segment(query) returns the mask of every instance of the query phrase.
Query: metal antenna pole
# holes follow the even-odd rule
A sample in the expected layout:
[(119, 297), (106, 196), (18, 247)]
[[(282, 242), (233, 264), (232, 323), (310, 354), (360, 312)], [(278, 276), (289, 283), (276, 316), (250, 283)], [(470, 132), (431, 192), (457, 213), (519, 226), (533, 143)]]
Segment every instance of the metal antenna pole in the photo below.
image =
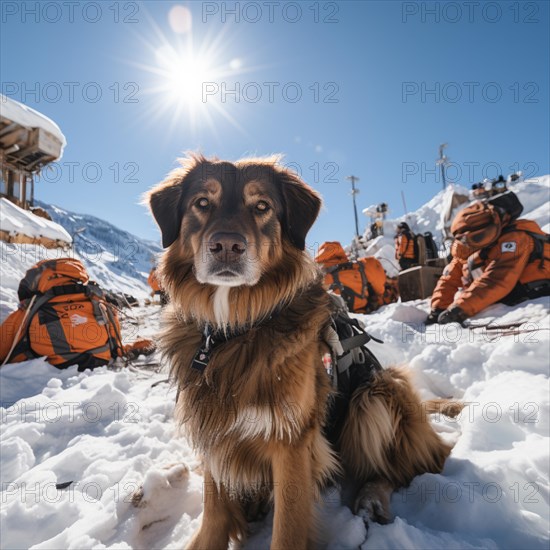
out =
[(358, 177), (352, 175), (345, 178), (349, 180), (350, 180), (352, 185), (352, 192), (351, 192), (353, 199), (354, 211), (355, 221), (356, 237), (359, 238), (358, 218), (356, 202), (356, 196), (359, 192), (359, 191), (355, 186), (355, 182), (360, 180), (359, 179)]
[(439, 158), (436, 162), (440, 167), (443, 186), (444, 191), (446, 187), (446, 183), (445, 168), (448, 163), (448, 157), (444, 153), (444, 149), (448, 146), (447, 142), (439, 145)]

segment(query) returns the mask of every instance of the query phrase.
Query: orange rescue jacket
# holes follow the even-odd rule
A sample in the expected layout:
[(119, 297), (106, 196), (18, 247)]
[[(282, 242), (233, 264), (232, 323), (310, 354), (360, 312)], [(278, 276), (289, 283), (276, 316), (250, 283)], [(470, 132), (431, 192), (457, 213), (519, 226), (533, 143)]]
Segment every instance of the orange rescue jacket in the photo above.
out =
[(414, 237), (409, 233), (399, 233), (395, 238), (395, 256), (397, 260), (401, 259), (401, 258), (413, 260), (415, 259), (415, 254)]
[[(503, 299), (513, 290), (517, 283), (527, 283), (550, 279), (550, 246), (547, 242), (543, 246), (543, 259), (534, 257), (535, 240), (527, 231), (544, 236), (545, 234), (535, 221), (527, 220), (517, 220), (504, 229), (496, 243), (484, 249), (475, 251), (467, 249), (457, 241), (453, 244), (453, 258), (450, 264), (446, 267), (433, 292), (431, 305), (432, 309), (446, 309), (452, 305), (460, 307), (468, 316), (472, 316), (489, 306)], [(457, 296), (456, 294), (461, 287), (462, 291)]]

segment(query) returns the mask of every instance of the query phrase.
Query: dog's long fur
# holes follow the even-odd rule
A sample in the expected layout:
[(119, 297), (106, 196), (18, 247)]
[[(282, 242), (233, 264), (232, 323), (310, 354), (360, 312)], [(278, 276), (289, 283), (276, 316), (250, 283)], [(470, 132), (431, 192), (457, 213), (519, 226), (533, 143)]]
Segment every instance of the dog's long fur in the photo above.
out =
[[(203, 459), (205, 472), (203, 524), (188, 546), (195, 549), (227, 548), (229, 541), (245, 539), (248, 509), (256, 502), (271, 496), (275, 507), (272, 548), (304, 548), (315, 539), (313, 502), (317, 490), (341, 473), (341, 464), (360, 486), (355, 508), (366, 508), (372, 519), (389, 522), (389, 494), (396, 488), (408, 485), (416, 474), (441, 471), (450, 450), (430, 426), (426, 414), (443, 408), (435, 402), (423, 408), (404, 370), (388, 369), (376, 376), (371, 386), (355, 391), (337, 447), (340, 461), (323, 434), (332, 386), (320, 359), (326, 348), (321, 335), (330, 320), (330, 304), (315, 264), (304, 250), (305, 236), (320, 211), (320, 197), (294, 174), (280, 167), (275, 159), (252, 159), (231, 163), (191, 155), (148, 195), (151, 209), (161, 229), (166, 250), (160, 264), (161, 281), (170, 298), (161, 345), (180, 390), (175, 414)], [(205, 323), (234, 335), (215, 350), (204, 372), (190, 367), (194, 356), (201, 345)]]

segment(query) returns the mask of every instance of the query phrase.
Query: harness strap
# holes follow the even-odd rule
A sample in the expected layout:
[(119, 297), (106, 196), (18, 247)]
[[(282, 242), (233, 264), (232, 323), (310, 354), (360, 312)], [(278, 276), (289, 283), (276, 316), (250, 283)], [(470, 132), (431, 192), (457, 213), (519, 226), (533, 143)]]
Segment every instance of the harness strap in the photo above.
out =
[(349, 261), (345, 262), (326, 268), (327, 273), (331, 273), (343, 270), (346, 270), (353, 269), (353, 262)]
[(348, 353), (338, 358), (337, 362), (337, 366), (338, 374), (342, 374), (344, 373), (349, 369), (353, 362), (353, 355), (352, 353)]
[(350, 337), (345, 339), (340, 342), (343, 349), (345, 353), (349, 351), (354, 348), (363, 346), (371, 340), (371, 336), (367, 333), (363, 332)]
[(80, 293), (87, 294), (87, 286), (80, 283), (74, 283), (76, 284), (71, 284), (56, 286), (48, 290), (45, 294), (48, 294), (54, 297), (71, 294), (78, 294)]

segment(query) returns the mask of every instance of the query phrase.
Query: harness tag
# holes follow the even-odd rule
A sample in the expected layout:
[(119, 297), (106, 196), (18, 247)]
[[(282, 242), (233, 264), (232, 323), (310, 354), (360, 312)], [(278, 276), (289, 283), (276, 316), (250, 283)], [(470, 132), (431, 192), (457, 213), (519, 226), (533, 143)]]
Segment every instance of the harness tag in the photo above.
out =
[(210, 351), (205, 347), (201, 347), (196, 353), (193, 359), (191, 367), (201, 372), (204, 372), (210, 360)]
[(325, 353), (322, 358), (322, 361), (325, 369), (329, 377), (332, 379), (333, 373), (333, 364), (332, 357), (330, 353)]

